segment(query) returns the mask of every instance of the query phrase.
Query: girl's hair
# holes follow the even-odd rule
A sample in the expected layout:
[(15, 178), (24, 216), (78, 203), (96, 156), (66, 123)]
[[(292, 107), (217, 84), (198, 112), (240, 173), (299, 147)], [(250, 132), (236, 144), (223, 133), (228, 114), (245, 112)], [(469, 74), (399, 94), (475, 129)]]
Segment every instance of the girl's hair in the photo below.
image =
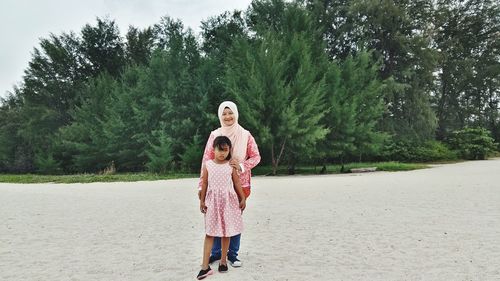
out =
[[(229, 138), (225, 136), (219, 136), (215, 138), (213, 142), (213, 149), (218, 148), (219, 150), (223, 150), (226, 145), (231, 149), (232, 146)], [(230, 151), (228, 155), (226, 158), (226, 160), (232, 159), (231, 158), (231, 153)]]

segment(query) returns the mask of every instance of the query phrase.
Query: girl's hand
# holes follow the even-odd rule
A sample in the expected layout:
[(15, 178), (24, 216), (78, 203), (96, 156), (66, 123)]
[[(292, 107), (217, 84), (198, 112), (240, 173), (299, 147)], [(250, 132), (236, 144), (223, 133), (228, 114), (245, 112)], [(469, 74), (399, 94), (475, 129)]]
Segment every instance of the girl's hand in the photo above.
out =
[(239, 172), (243, 171), (241, 169), (241, 168), (239, 161), (235, 159), (231, 159), (229, 163), (231, 167), (232, 167), (238, 171)]
[(246, 198), (243, 198), (240, 202), (239, 206), (242, 212), (246, 207)]
[(200, 209), (201, 213), (206, 213), (207, 209), (207, 206), (206, 206), (204, 201), (200, 201)]

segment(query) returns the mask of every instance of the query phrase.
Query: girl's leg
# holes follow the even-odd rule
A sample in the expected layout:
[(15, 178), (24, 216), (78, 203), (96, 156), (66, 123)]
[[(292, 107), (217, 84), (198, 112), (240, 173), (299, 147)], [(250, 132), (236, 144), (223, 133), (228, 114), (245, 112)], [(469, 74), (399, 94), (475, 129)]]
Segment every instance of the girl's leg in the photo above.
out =
[(227, 254), (229, 246), (230, 238), (231, 237), (221, 237), (222, 250), (221, 255), (221, 264), (226, 265), (227, 263)]
[(211, 251), (213, 243), (214, 238), (215, 237), (206, 235), (204, 241), (203, 259), (202, 264), (202, 269), (207, 269), (209, 265), (209, 258)]

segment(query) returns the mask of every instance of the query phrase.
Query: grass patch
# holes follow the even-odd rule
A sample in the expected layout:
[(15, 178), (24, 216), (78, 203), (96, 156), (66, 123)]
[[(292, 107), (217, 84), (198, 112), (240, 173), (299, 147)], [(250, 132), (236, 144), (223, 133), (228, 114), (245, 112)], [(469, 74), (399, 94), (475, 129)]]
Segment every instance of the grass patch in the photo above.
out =
[[(407, 171), (412, 170), (429, 168), (430, 166), (425, 164), (413, 163), (388, 162), (379, 162), (381, 163), (377, 163), (372, 167), (377, 167), (377, 170), (382, 171)], [(352, 168), (357, 168), (368, 167), (366, 166), (358, 167), (349, 167)]]
[(488, 158), (499, 158), (500, 156), (500, 151), (493, 151), (491, 155), (490, 154)]
[[(347, 172), (354, 168), (358, 168), (377, 167), (377, 171), (405, 171), (428, 168), (431, 166), (425, 164), (411, 163), (389, 162), (376, 162), (374, 163), (349, 163), (344, 165), (344, 170)], [(313, 174), (320, 174), (322, 167), (320, 166), (297, 166), (295, 170), (295, 174), (304, 174), (308, 175)], [(272, 171), (272, 166), (258, 166), (251, 171), (255, 175), (270, 175)], [(326, 165), (326, 174), (336, 174), (341, 173), (341, 165)], [(282, 166), (278, 168), (277, 175), (288, 175), (287, 167)]]
[(198, 177), (198, 174), (168, 174), (138, 173), (120, 173), (118, 174), (110, 174), (106, 175), (92, 174), (59, 175), (47, 175), (25, 174), (0, 174), (0, 182), (9, 183), (81, 183), (104, 182), (122, 182), (147, 181), (173, 179)]
[[(7, 183), (81, 183), (104, 182), (122, 182), (145, 181), (163, 180), (185, 178), (197, 178), (200, 174), (184, 174), (180, 173), (168, 174), (157, 174), (145, 173), (123, 173), (103, 175), (97, 174), (56, 175), (18, 174), (0, 174), (0, 182)], [(427, 168), (430, 166), (422, 164), (391, 162), (378, 162), (376, 163), (351, 163), (343, 165), (346, 172), (353, 168), (377, 167), (377, 171), (404, 171)], [(320, 174), (322, 166), (298, 166), (295, 170), (295, 174), (309, 175)], [(272, 171), (272, 166), (259, 166), (252, 170), (253, 175), (270, 175)], [(327, 165), (326, 174), (336, 174), (340, 173), (341, 165)], [(288, 175), (287, 167), (283, 166), (278, 169), (277, 175)]]

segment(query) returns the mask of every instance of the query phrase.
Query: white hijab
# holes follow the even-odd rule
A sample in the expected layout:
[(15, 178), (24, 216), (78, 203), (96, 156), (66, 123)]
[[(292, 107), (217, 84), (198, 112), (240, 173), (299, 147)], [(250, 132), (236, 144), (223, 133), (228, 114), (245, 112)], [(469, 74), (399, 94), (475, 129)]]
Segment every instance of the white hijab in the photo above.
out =
[[(237, 159), (240, 163), (246, 160), (247, 142), (248, 142), (249, 132), (242, 127), (238, 123), (238, 119), (239, 115), (238, 110), (236, 104), (230, 101), (224, 101), (219, 105), (218, 112), (218, 116), (220, 121), (221, 127), (215, 130), (214, 132), (216, 136), (220, 135), (227, 136), (231, 140), (232, 146), (232, 159)], [(224, 110), (227, 106), (233, 113), (235, 121), (232, 126), (227, 126), (224, 124), (222, 115)]]

